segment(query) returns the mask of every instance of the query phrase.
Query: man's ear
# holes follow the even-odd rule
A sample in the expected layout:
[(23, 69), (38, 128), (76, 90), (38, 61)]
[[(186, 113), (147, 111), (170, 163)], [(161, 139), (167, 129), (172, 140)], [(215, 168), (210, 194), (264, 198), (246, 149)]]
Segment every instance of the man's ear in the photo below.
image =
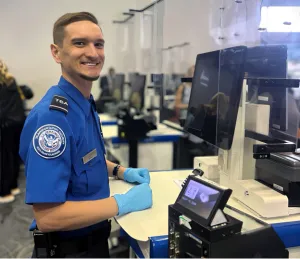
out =
[(56, 63), (61, 64), (60, 54), (60, 50), (58, 46), (55, 44), (51, 44), (50, 46), (52, 55), (54, 59), (56, 62)]

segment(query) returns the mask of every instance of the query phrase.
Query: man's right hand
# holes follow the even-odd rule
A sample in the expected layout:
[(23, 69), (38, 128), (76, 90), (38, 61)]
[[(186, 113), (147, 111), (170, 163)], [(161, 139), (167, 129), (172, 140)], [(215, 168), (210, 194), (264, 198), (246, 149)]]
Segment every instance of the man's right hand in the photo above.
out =
[(117, 203), (118, 207), (118, 216), (120, 216), (131, 212), (144, 210), (151, 207), (152, 205), (152, 191), (148, 183), (144, 183), (131, 188), (127, 193), (123, 194), (118, 194), (114, 195), (114, 197)]

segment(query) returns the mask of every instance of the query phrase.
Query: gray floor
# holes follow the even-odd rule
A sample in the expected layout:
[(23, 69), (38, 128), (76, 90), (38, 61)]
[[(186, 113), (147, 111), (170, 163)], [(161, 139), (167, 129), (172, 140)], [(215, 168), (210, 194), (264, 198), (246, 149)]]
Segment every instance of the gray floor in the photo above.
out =
[(33, 245), (32, 238), (31, 234), (28, 229), (33, 217), (31, 206), (25, 204), (24, 201), (25, 181), (23, 172), (21, 172), (19, 183), (21, 191), (20, 195), (16, 196), (16, 200), (12, 203), (6, 204), (0, 204), (0, 258), (20, 258), (31, 257), (32, 253)]

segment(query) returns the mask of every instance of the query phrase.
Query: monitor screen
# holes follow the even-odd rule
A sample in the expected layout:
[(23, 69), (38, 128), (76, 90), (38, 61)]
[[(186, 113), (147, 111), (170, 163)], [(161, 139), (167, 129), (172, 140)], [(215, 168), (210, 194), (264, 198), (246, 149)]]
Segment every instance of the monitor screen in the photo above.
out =
[(245, 55), (247, 48), (242, 46), (235, 47), (197, 55), (197, 57), (187, 115), (185, 126), (185, 130), (194, 135), (216, 146), (225, 150), (231, 149), (242, 88), (244, 76)]
[(132, 83), (135, 79), (137, 75), (138, 76), (139, 73), (135, 72), (132, 72), (128, 74), (128, 77), (130, 85), (130, 87)]
[(136, 108), (137, 110), (141, 110), (143, 108), (144, 104), (144, 92), (146, 81), (146, 76), (144, 75), (136, 75), (131, 83), (131, 92), (130, 96), (129, 101), (130, 106)]
[(193, 212), (201, 217), (205, 219), (208, 219), (212, 212), (214, 207), (215, 207), (216, 203), (220, 196), (220, 192), (208, 186), (193, 180), (191, 180), (187, 183), (188, 185), (186, 188), (184, 193), (177, 202), (178, 203), (185, 208)]

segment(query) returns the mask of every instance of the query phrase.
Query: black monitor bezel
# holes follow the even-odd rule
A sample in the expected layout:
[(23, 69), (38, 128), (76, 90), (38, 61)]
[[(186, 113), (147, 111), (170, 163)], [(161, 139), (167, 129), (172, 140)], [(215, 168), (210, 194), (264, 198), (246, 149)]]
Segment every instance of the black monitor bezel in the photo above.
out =
[[(175, 202), (174, 207), (184, 214), (184, 215), (203, 226), (209, 226), (210, 228), (211, 223), (214, 218), (217, 211), (219, 209), (223, 211), (229, 199), (232, 192), (232, 190), (230, 189), (224, 189), (201, 179), (197, 177), (190, 175), (187, 179), (185, 184), (182, 189)], [(214, 207), (211, 212), (209, 217), (206, 219), (197, 214), (189, 209), (186, 208), (182, 205), (178, 203), (182, 196), (183, 196), (188, 185), (191, 180), (192, 180), (209, 187), (218, 191), (220, 194), (216, 202)]]
[[(229, 98), (232, 99), (229, 107), (233, 115), (230, 121), (232, 127), (227, 127), (233, 129), (232, 135), (230, 133), (231, 138), (228, 141), (230, 140), (230, 143), (225, 145), (224, 143), (218, 141), (218, 120), (216, 123), (216, 129), (215, 143), (211, 143), (206, 139), (202, 138), (199, 134), (200, 134), (201, 130), (190, 127), (189, 126), (186, 121), (184, 128), (185, 131), (194, 135), (215, 146), (222, 149), (226, 150), (230, 150), (232, 146), (235, 130), (238, 113), (240, 102), (240, 98), (236, 99), (237, 98)], [(236, 46), (230, 48), (222, 49), (214, 51), (198, 54), (196, 59), (195, 70), (197, 69), (200, 61), (203, 57), (207, 58), (207, 56), (216, 54), (218, 53), (220, 59), (221, 57), (221, 53), (225, 51), (234, 50), (243, 50), (243, 57), (244, 62), (234, 63), (241, 66), (241, 69), (245, 69), (245, 64), (247, 52), (247, 46)], [(239, 97), (241, 96), (244, 77), (244, 73), (240, 73), (237, 81), (241, 88), (236, 90), (239, 91)], [(192, 85), (191, 96), (193, 95), (193, 88), (196, 87), (196, 79), (197, 75), (196, 70), (192, 81)], [(190, 97), (188, 108), (188, 115), (191, 108), (191, 99)], [(219, 78), (222, 67), (221, 69), (221, 64), (219, 64)], [(221, 62), (221, 60), (218, 61)], [(230, 113), (230, 111), (227, 112)]]

